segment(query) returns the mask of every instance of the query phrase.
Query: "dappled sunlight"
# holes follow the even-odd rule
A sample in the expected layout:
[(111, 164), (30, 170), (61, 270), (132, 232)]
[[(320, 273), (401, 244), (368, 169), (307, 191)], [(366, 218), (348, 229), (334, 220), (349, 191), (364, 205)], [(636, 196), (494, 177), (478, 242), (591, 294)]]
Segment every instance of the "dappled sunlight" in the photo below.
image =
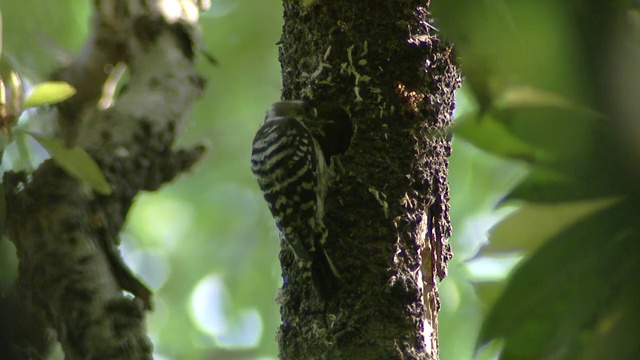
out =
[(215, 345), (226, 348), (240, 348), (255, 347), (259, 344), (262, 334), (263, 323), (259, 312), (255, 309), (234, 309), (229, 292), (220, 275), (209, 275), (198, 282), (191, 296), (190, 311), (191, 319), (201, 331), (209, 335)]

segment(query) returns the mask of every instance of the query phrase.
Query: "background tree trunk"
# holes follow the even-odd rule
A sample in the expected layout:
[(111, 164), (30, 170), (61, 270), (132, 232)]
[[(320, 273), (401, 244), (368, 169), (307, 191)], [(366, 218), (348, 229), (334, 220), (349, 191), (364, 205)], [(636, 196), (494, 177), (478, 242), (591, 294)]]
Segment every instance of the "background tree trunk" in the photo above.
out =
[[(7, 206), (6, 233), (17, 249), (19, 264), (18, 293), (23, 311), (42, 321), (42, 328), (53, 329), (56, 335), (41, 339), (45, 344), (13, 343), (12, 353), (18, 358), (43, 358), (49, 352), (54, 339), (60, 340), (66, 359), (152, 359), (152, 347), (146, 333), (144, 306), (150, 308), (150, 292), (132, 276), (122, 262), (117, 247), (121, 230), (133, 199), (139, 191), (156, 189), (193, 165), (203, 153), (201, 145), (190, 150), (172, 151), (172, 144), (182, 123), (189, 118), (189, 109), (202, 90), (203, 82), (193, 67), (194, 49), (191, 26), (186, 21), (170, 23), (156, 2), (142, 1), (101, 0), (95, 2), (91, 34), (81, 53), (69, 66), (59, 70), (54, 76), (73, 85), (79, 92), (60, 107), (60, 134), (68, 144), (77, 144), (89, 153), (100, 166), (113, 191), (109, 196), (98, 195), (87, 183), (70, 176), (52, 160), (45, 161), (32, 175), (11, 172), (4, 174), (3, 185)], [(103, 111), (95, 110), (108, 74), (104, 69), (124, 61), (130, 69), (130, 80), (113, 107)], [(136, 296), (135, 300), (123, 295), (124, 289)], [(31, 330), (45, 335), (45, 330)]]
[(422, 1), (316, 1), (305, 6), (294, 0), (284, 0), (284, 24), (280, 55), (283, 77), (283, 99), (305, 99), (317, 105), (328, 102), (337, 103), (349, 110), (355, 130), (352, 143), (337, 169), (337, 177), (327, 196), (325, 223), (330, 231), (327, 250), (345, 279), (344, 288), (325, 303), (289, 259), (282, 257), (284, 285), (279, 297), (283, 322), (277, 335), (282, 359), (393, 359), (438, 359), (437, 329), (438, 295), (435, 279), (446, 276), (446, 262), (452, 256), (447, 242), (450, 235), (447, 174), (450, 145), (449, 133), (454, 103), (454, 91), (460, 84), (460, 75), (453, 62), (450, 46), (439, 39), (428, 12), (429, 4)]

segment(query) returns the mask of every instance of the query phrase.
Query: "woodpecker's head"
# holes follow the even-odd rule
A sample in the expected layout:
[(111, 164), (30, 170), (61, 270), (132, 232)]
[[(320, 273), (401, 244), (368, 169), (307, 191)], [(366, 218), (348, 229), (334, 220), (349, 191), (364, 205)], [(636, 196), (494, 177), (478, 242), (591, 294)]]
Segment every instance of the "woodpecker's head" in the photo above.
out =
[(273, 103), (266, 112), (265, 123), (271, 121), (286, 118), (295, 118), (303, 123), (316, 117), (315, 109), (309, 104), (307, 102), (299, 100), (286, 100)]

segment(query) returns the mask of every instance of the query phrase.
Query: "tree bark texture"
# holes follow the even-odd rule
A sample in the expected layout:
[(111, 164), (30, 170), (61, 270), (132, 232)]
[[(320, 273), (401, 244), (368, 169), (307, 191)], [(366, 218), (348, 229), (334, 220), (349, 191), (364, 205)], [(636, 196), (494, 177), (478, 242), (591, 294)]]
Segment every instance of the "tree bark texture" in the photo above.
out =
[[(54, 338), (60, 341), (67, 359), (152, 359), (152, 347), (146, 333), (144, 308), (151, 305), (151, 294), (129, 271), (122, 262), (117, 248), (120, 232), (133, 199), (139, 191), (156, 189), (193, 165), (203, 153), (203, 147), (174, 151), (172, 147), (177, 131), (188, 117), (192, 104), (201, 92), (204, 83), (194, 69), (192, 27), (178, 15), (170, 22), (154, 1), (95, 0), (91, 35), (80, 54), (69, 66), (59, 70), (54, 77), (68, 82), (78, 90), (78, 94), (59, 107), (61, 135), (68, 144), (82, 147), (96, 160), (114, 191), (110, 196), (103, 196), (94, 192), (89, 185), (70, 176), (51, 160), (46, 161), (31, 175), (20, 173), (5, 173), (3, 184), (7, 207), (6, 233), (16, 247), (19, 260), (18, 294), (21, 304), (40, 319), (44, 328), (53, 329), (48, 346), (27, 346), (14, 352), (30, 358), (44, 357)], [(126, 63), (130, 71), (130, 81), (113, 106), (103, 112), (95, 108), (107, 76), (104, 69), (119, 62)], [(123, 289), (135, 295), (135, 299), (123, 296)]]
[(454, 105), (454, 91), (460, 84), (462, 77), (454, 64), (451, 46), (439, 39), (430, 18), (428, 1), (329, 1), (302, 2), (295, 0), (284, 0), (284, 31), (280, 44), (284, 99), (304, 99), (314, 104), (337, 103), (349, 111), (355, 131), (350, 147), (335, 167), (335, 179), (327, 194), (325, 222), (329, 231), (327, 251), (345, 280), (342, 287), (331, 299), (322, 299), (289, 256), (281, 256), (284, 282), (278, 298), (281, 308), (282, 324), (277, 335), (281, 359), (438, 359), (437, 320), (439, 304), (436, 280), (446, 277), (446, 263), (451, 257), (448, 241), (451, 231), (449, 216), (448, 157), (451, 151), (450, 130)]

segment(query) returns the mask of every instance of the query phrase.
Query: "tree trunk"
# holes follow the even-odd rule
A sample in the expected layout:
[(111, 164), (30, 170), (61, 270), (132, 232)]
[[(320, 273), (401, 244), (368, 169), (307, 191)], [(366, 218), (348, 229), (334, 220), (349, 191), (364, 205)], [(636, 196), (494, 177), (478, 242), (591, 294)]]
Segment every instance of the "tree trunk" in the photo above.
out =
[[(191, 25), (186, 22), (168, 23), (155, 1), (98, 0), (95, 4), (91, 35), (80, 55), (67, 67), (57, 72), (55, 77), (68, 82), (78, 90), (77, 94), (59, 107), (61, 135), (68, 144), (76, 144), (91, 154), (101, 168), (113, 191), (109, 196), (99, 195), (84, 182), (70, 176), (53, 160), (46, 161), (29, 177), (23, 173), (6, 173), (2, 183), (7, 205), (6, 234), (15, 245), (19, 260), (18, 295), (25, 312), (40, 317), (42, 328), (53, 329), (57, 337), (49, 336), (46, 345), (23, 344), (24, 348), (11, 350), (20, 358), (45, 358), (54, 338), (59, 339), (67, 359), (148, 359), (152, 357), (151, 344), (146, 334), (144, 307), (150, 308), (150, 292), (132, 276), (122, 262), (117, 248), (121, 229), (134, 197), (140, 190), (154, 190), (190, 167), (203, 153), (202, 147), (178, 151), (171, 150), (177, 131), (188, 117), (191, 106), (202, 90), (203, 82), (195, 71)], [(130, 71), (130, 81), (113, 106), (105, 111), (95, 110), (108, 74), (103, 70), (119, 62), (126, 63)], [(123, 296), (123, 289), (135, 294), (136, 300)]]
[(341, 289), (331, 298), (321, 298), (298, 266), (294, 266), (290, 258), (282, 256), (284, 285), (278, 299), (281, 306), (282, 323), (277, 336), (281, 359), (438, 359), (437, 318), (439, 304), (436, 280), (446, 277), (446, 261), (452, 256), (447, 242), (450, 235), (447, 172), (451, 147), (449, 134), (454, 104), (454, 91), (460, 84), (460, 75), (453, 62), (450, 46), (438, 38), (428, 11), (429, 4), (422, 1), (314, 1), (301, 6), (300, 1), (284, 0), (285, 23), (281, 43), (280, 59), (282, 66), (284, 99), (304, 99), (315, 105), (334, 103), (346, 108), (351, 115), (355, 131), (350, 147), (334, 166), (335, 179), (327, 194), (325, 223), (329, 231), (327, 251), (345, 280)]

